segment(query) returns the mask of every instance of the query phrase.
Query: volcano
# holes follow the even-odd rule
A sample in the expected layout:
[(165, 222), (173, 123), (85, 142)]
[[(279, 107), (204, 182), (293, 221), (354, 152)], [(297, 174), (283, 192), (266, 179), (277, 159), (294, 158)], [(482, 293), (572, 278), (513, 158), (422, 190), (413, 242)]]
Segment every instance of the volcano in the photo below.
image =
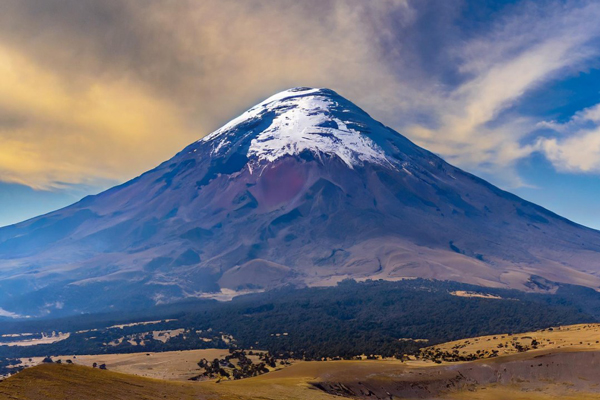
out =
[(327, 286), (348, 278), (393, 280), (420, 277), (526, 290), (553, 290), (552, 281), (600, 288), (600, 232), (577, 224), (500, 189), (448, 163), (380, 123), (352, 103), (330, 89), (294, 88), (272, 96), (155, 168), (126, 183), (52, 213), (0, 229), (0, 310), (6, 315), (44, 315), (101, 311), (124, 307), (143, 307), (190, 297), (225, 297), (249, 291), (260, 291), (285, 286)]

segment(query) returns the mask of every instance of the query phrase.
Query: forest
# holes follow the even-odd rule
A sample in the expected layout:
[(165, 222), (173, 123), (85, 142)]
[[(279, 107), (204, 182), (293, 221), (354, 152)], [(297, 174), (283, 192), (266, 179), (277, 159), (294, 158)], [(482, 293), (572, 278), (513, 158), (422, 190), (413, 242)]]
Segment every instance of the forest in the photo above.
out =
[[(61, 331), (71, 333), (70, 338), (52, 344), (23, 347), (0, 346), (0, 357), (25, 357), (67, 354), (120, 353), (215, 348), (259, 349), (296, 358), (319, 359), (326, 357), (352, 357), (358, 355), (400, 356), (404, 354), (416, 354), (422, 347), (442, 342), (486, 334), (520, 332), (560, 325), (597, 321), (600, 314), (600, 295), (591, 289), (561, 284), (555, 294), (527, 293), (515, 290), (495, 289), (444, 281), (416, 279), (395, 282), (381, 281), (368, 281), (360, 283), (350, 280), (342, 282), (335, 287), (294, 289), (288, 288), (238, 297), (229, 302), (191, 301), (157, 307), (151, 310), (98, 315), (87, 315), (56, 320), (25, 321), (18, 325), (20, 331), (41, 332)], [(163, 342), (154, 338), (151, 331), (180, 329), (182, 333)], [(150, 326), (141, 325), (118, 328), (110, 327), (116, 323), (156, 320), (163, 320)], [(497, 298), (463, 297), (454, 295), (457, 290), (490, 295)], [(11, 324), (4, 324), (1, 333), (9, 333)]]

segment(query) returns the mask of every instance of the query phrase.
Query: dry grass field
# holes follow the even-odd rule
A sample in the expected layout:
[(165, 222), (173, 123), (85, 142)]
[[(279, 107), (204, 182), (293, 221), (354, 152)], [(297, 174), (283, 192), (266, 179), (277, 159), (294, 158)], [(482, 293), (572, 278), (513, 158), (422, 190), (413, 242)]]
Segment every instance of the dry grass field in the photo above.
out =
[(226, 349), (207, 349), (203, 350), (177, 351), (157, 353), (143, 353), (113, 354), (55, 357), (64, 361), (69, 359), (76, 364), (91, 367), (95, 362), (99, 365), (106, 364), (108, 370), (128, 374), (132, 374), (143, 377), (166, 380), (185, 381), (197, 375), (202, 371), (197, 364), (203, 358), (210, 360), (223, 357), (229, 353)]
[[(525, 399), (538, 400), (563, 399), (600, 399), (600, 395), (597, 391), (597, 379), (592, 381), (585, 377), (585, 386), (568, 384), (552, 379), (533, 379), (529, 376), (491, 384), (479, 384), (469, 376), (461, 387), (444, 366), (409, 366), (393, 361), (337, 361), (333, 362), (301, 362), (279, 371), (246, 380), (222, 382), (179, 382), (158, 380), (75, 365), (42, 365), (30, 368), (0, 383), (0, 399), (25, 400), (82, 399), (148, 400), (163, 399), (208, 399), (241, 400), (257, 399), (272, 400), (322, 400), (338, 398), (342, 396), (364, 399), (405, 399), (416, 398), (468, 400), (490, 400)], [(528, 369), (532, 358), (518, 355), (511, 362)], [(487, 368), (481, 361), (462, 364), (476, 370), (480, 367)], [(505, 363), (494, 360), (502, 368), (506, 367)], [(565, 379), (573, 379), (568, 373)], [(566, 366), (558, 366), (559, 370)]]
[(497, 350), (499, 356), (503, 356), (518, 353), (517, 343), (533, 352), (538, 351), (567, 349), (575, 351), (600, 350), (600, 324), (579, 324), (575, 325), (554, 327), (538, 331), (514, 334), (507, 333), (464, 339), (433, 346), (429, 348), (452, 352), (457, 349), (460, 354), (475, 354), (479, 351), (490, 350)]
[(576, 325), (514, 335), (494, 335), (443, 344), (435, 347), (452, 350), (459, 346), (460, 351), (473, 352), (494, 348), (514, 338), (529, 347), (534, 339), (539, 343), (538, 348), (522, 352), (508, 350), (497, 357), (468, 362), (436, 364), (424, 361), (372, 360), (355, 361), (297, 362), (290, 366), (257, 377), (234, 381), (212, 381), (196, 382), (184, 381), (197, 366), (190, 366), (200, 358), (217, 357), (225, 353), (221, 350), (214, 350), (126, 355), (77, 356), (77, 363), (105, 362), (109, 371), (95, 369), (80, 365), (41, 365), (27, 369), (0, 383), (0, 399), (22, 400), (63, 399), (213, 399), (236, 400), (256, 399), (273, 400), (290, 399), (294, 400), (327, 399), (346, 397), (357, 399), (409, 399), (413, 398), (471, 400), (499, 400), (600, 399), (600, 347), (596, 342), (600, 329), (599, 325)]
[(215, 396), (204, 395), (199, 388), (186, 383), (180, 383), (156, 380), (108, 371), (73, 365), (42, 365), (26, 369), (18, 374), (0, 383), (0, 398), (16, 400), (59, 400), (71, 399), (75, 400), (108, 399), (122, 400), (135, 399), (153, 400), (158, 399), (204, 399), (219, 398)]
[(27, 369), (0, 383), (0, 399), (23, 400), (62, 400), (66, 399), (89, 400), (108, 399), (112, 400), (205, 399), (239, 400), (260, 399), (274, 400), (278, 399), (307, 400), (331, 399), (335, 397), (313, 388), (304, 381), (310, 377), (299, 375), (277, 377), (276, 373), (241, 381), (221, 383), (209, 382), (178, 382), (153, 379), (76, 365), (45, 364)]

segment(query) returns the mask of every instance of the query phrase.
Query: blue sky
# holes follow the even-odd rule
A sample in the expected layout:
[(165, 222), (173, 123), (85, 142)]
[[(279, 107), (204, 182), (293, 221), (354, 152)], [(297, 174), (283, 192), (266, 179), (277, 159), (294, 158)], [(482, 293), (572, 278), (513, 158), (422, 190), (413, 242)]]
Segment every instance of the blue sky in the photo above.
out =
[(582, 224), (600, 229), (600, 107), (600, 3), (592, 1), (530, 1), (388, 0), (365, 2), (361, 0), (249, 1), (218, 0), (165, 2), (156, 0), (123, 2), (6, 0), (0, 4), (0, 172), (0, 225), (10, 224), (55, 209), (129, 179), (167, 159), (190, 142), (199, 139), (259, 101), (276, 92), (295, 86), (330, 87), (354, 102), (376, 118), (454, 164), (512, 192)]

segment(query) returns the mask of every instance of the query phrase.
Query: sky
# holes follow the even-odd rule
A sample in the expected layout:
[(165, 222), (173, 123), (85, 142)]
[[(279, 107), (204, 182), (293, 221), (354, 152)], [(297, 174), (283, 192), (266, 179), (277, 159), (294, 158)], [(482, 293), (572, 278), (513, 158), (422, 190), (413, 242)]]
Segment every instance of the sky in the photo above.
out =
[(11, 224), (67, 205), (132, 178), (170, 158), (188, 144), (203, 137), (263, 99), (279, 91), (298, 86), (329, 87), (349, 99), (377, 119), (451, 163), (576, 222), (600, 230), (600, 94), (600, 1), (390, 0), (247, 0), (242, 2), (231, 0), (3, 0), (0, 4), (0, 226)]

